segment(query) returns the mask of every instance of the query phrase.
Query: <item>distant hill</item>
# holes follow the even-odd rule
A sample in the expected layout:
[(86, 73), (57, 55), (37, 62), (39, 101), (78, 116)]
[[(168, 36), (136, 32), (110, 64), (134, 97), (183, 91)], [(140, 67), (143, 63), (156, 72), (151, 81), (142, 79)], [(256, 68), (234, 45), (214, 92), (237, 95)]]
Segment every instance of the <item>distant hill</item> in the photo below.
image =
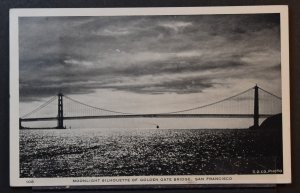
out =
[(265, 120), (262, 123), (259, 127), (260, 130), (270, 130), (281, 131), (282, 129), (282, 114), (280, 113), (281, 114), (277, 114), (273, 116), (269, 117)]
[(249, 129), (267, 130), (280, 131), (282, 130), (282, 114), (280, 113), (281, 114), (277, 114), (267, 118), (268, 119), (264, 120), (258, 128), (256, 128), (253, 126), (249, 127)]

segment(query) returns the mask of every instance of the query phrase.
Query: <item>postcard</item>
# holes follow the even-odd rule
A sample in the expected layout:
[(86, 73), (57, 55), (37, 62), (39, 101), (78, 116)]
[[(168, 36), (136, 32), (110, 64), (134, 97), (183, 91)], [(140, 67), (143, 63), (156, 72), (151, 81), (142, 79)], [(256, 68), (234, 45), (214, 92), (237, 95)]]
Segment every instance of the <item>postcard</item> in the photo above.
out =
[(288, 6), (239, 6), (235, 7), (103, 8), (49, 9), (10, 9), (10, 186), (59, 186), (132, 185), (241, 184), (274, 184), (291, 182), (289, 66), (288, 23)]

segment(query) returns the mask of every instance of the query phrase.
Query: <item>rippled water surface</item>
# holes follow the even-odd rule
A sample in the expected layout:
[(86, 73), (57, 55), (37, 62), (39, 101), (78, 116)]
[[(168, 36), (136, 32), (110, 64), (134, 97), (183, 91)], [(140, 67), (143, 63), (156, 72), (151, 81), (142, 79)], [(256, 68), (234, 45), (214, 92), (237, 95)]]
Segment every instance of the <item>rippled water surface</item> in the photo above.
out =
[(21, 177), (77, 177), (100, 176), (157, 175), (185, 175), (192, 174), (196, 175), (215, 174), (252, 174), (253, 170), (272, 169), (282, 169), (281, 146), (278, 135), (264, 131), (237, 129), (225, 129), (221, 130), (209, 129), (176, 129), (178, 130), (164, 129), (77, 129), (55, 130), (32, 130), (20, 130), (20, 173)]

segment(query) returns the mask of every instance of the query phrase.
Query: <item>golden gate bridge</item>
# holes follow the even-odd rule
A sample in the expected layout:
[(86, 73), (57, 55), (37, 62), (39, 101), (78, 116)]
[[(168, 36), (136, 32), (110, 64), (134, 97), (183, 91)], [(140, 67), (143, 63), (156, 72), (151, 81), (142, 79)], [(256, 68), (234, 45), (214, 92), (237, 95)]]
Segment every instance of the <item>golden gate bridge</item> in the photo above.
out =
[[(122, 112), (93, 106), (83, 102), (79, 101), (61, 93), (53, 97), (35, 109), (19, 118), (20, 129), (26, 128), (22, 126), (22, 122), (28, 122), (47, 121), (56, 120), (57, 124), (56, 129), (65, 129), (64, 122), (66, 120), (95, 119), (110, 119), (133, 118), (249, 118), (253, 118), (253, 127), (256, 128), (259, 126), (259, 118), (266, 118), (281, 113), (281, 98), (257, 86), (257, 85), (239, 93), (215, 102), (186, 109), (171, 112), (155, 113), (150, 114)], [(42, 116), (46, 108), (55, 103), (57, 106), (57, 112), (52, 113), (49, 117), (49, 112)]]

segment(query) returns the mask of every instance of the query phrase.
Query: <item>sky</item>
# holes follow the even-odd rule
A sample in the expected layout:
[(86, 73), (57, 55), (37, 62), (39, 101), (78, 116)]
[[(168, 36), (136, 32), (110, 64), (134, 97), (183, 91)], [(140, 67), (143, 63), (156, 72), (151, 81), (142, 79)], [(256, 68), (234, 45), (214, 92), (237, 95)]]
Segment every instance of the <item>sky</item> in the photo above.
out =
[(136, 113), (157, 113), (181, 110), (210, 103), (243, 91), (257, 84), (261, 87), (281, 97), (280, 56), (280, 14), (240, 14), (238, 15), (197, 15), (175, 16), (121, 16), (65, 17), (25, 17), (19, 19), (20, 114), (22, 115), (32, 110), (49, 99), (60, 91), (66, 95), (94, 106), (117, 111)]

